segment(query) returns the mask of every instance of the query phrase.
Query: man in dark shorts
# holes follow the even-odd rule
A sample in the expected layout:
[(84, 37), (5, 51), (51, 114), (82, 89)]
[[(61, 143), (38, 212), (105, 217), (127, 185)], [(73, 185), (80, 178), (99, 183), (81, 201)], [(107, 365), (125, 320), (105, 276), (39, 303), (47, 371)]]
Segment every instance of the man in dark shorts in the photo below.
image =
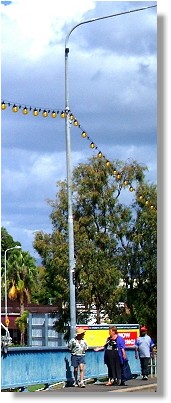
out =
[[(85, 387), (84, 381), (85, 361), (85, 352), (87, 351), (88, 347), (86, 342), (84, 339), (85, 332), (84, 328), (77, 328), (75, 338), (70, 339), (70, 340), (68, 344), (68, 348), (71, 352), (71, 364), (74, 368), (74, 386), (76, 387), (80, 386), (81, 388)], [(80, 383), (78, 380), (78, 372), (79, 370), (80, 378)]]

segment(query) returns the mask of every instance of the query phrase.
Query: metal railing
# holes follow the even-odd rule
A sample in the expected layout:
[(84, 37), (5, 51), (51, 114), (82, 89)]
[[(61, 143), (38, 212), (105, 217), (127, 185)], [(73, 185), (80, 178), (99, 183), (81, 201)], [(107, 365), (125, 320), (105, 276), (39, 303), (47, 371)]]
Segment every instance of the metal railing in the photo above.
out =
[(153, 354), (155, 355), (152, 357), (151, 356), (149, 368), (149, 373), (151, 377), (151, 378), (156, 377), (157, 377), (157, 354)]
[[(71, 355), (66, 347), (8, 347), (8, 353), (1, 355), (1, 390), (6, 390), (18, 388), (22, 391), (28, 391), (27, 386), (42, 384), (48, 387), (53, 384), (61, 382), (68, 383), (72, 382), (73, 378), (73, 369), (71, 366)], [(107, 376), (107, 368), (104, 362), (104, 351), (95, 352), (93, 348), (89, 348), (86, 354), (86, 362), (85, 379), (93, 379), (97, 381)], [(126, 349), (131, 371), (134, 378), (141, 376), (140, 361), (135, 359), (135, 353), (132, 347)], [(157, 356), (151, 362), (150, 373), (153, 378), (157, 375)]]

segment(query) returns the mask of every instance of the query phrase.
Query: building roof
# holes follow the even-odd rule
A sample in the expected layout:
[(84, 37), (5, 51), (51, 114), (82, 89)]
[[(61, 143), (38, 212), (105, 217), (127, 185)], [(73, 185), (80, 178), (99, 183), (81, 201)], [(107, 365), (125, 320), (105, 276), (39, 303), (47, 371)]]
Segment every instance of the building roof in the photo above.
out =
[[(56, 312), (58, 311), (58, 307), (55, 305), (51, 305), (37, 304), (33, 303), (29, 304), (25, 303), (24, 305), (24, 309), (29, 311), (31, 313), (47, 313)], [(12, 313), (17, 314), (15, 313), (20, 313), (19, 302), (16, 300), (12, 300), (8, 299), (7, 302), (7, 309), (8, 313)], [(5, 303), (3, 299), (1, 302), (1, 316), (4, 312), (5, 314)]]
[[(19, 304), (17, 300), (12, 300), (8, 299), (7, 304), (7, 311), (9, 319), (9, 329), (16, 329), (15, 319), (20, 316), (20, 313)], [(57, 313), (58, 309), (59, 308), (55, 305), (32, 304), (25, 304), (24, 306), (24, 310), (26, 310), (30, 312), (31, 313), (40, 313), (44, 314), (47, 313)], [(4, 325), (5, 323), (5, 305), (4, 301), (1, 301), (1, 321)]]

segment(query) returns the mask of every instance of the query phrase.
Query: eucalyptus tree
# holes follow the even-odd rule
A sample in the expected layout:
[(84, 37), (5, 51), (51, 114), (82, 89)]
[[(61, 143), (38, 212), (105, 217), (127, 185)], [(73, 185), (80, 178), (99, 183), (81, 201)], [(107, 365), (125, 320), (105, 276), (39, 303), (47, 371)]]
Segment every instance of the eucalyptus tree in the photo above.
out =
[(120, 245), (119, 256), (122, 275), (126, 289), (126, 301), (130, 309), (130, 321), (134, 322), (135, 321), (141, 324), (145, 323), (148, 327), (149, 331), (156, 337), (157, 331), (157, 190), (156, 185), (143, 183), (137, 187), (134, 202), (132, 206), (134, 213), (125, 238), (121, 233), (120, 236)]
[[(133, 303), (133, 311), (137, 318), (139, 323), (146, 323), (152, 335), (156, 338), (157, 334), (157, 189), (155, 185), (145, 185), (137, 190), (137, 218), (135, 222), (135, 231), (139, 236), (139, 240), (135, 241), (139, 244), (138, 267), (138, 274), (136, 279), (137, 285)], [(144, 203), (144, 198), (147, 201)]]
[[(107, 311), (107, 307), (111, 300), (116, 303), (119, 297), (118, 287), (121, 276), (120, 263), (118, 258), (118, 254), (120, 239), (120, 234), (126, 234), (132, 216), (132, 212), (128, 205), (120, 202), (121, 193), (127, 191), (130, 195), (133, 191), (137, 183), (142, 183), (144, 178), (144, 172), (146, 168), (141, 166), (134, 161), (125, 164), (120, 161), (115, 161), (111, 163), (102, 158), (95, 157), (90, 159), (86, 164), (80, 164), (73, 170), (72, 191), (73, 214), (74, 220), (74, 239), (76, 270), (75, 282), (76, 290), (76, 301), (85, 305), (85, 320), (90, 311), (92, 303), (95, 304), (97, 312), (96, 323), (100, 322), (101, 311)], [(54, 297), (63, 314), (68, 310), (69, 304), (69, 281), (68, 258), (68, 236), (67, 213), (67, 186), (66, 181), (57, 183), (58, 190), (55, 201), (50, 200), (48, 201), (53, 210), (50, 216), (52, 224), (52, 234), (47, 234), (42, 231), (36, 233), (33, 245), (42, 258), (42, 263), (46, 268), (46, 279), (47, 289), (51, 297)]]

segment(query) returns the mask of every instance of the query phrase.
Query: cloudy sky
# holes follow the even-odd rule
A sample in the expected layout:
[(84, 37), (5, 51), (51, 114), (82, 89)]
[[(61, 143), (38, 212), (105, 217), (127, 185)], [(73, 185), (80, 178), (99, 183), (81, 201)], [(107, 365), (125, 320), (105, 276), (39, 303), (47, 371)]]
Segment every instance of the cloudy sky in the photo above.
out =
[[(1, 100), (11, 104), (1, 113), (1, 187), (2, 191), (1, 202), (1, 223), (15, 240), (21, 242), (23, 250), (28, 250), (33, 256), (37, 257), (32, 245), (35, 231), (42, 230), (49, 233), (52, 229), (49, 217), (51, 210), (47, 203), (47, 199), (55, 199), (56, 191), (56, 181), (66, 179), (66, 159), (65, 120), (58, 115), (56, 119), (41, 116), (43, 109), (61, 111), (65, 108), (65, 62), (64, 53), (66, 36), (75, 25), (85, 20), (155, 5), (154, 1), (64, 1), (60, 4), (55, 0), (44, 1), (16, 0), (16, 1), (1, 1)], [(69, 93), (70, 109), (88, 135), (109, 160), (118, 159), (125, 161), (134, 159), (148, 167), (147, 180), (151, 183), (157, 183), (157, 7), (126, 14), (79, 26), (70, 35), (68, 46), (70, 50), (68, 59)], [(89, 141), (82, 138), (80, 128), (71, 126), (71, 158), (72, 168), (97, 153), (91, 149)], [(12, 112), (12, 104), (23, 106), (17, 113)], [(22, 115), (22, 110), (25, 105), (31, 109), (27, 115)], [(33, 108), (42, 109), (37, 117), (33, 116)]]

